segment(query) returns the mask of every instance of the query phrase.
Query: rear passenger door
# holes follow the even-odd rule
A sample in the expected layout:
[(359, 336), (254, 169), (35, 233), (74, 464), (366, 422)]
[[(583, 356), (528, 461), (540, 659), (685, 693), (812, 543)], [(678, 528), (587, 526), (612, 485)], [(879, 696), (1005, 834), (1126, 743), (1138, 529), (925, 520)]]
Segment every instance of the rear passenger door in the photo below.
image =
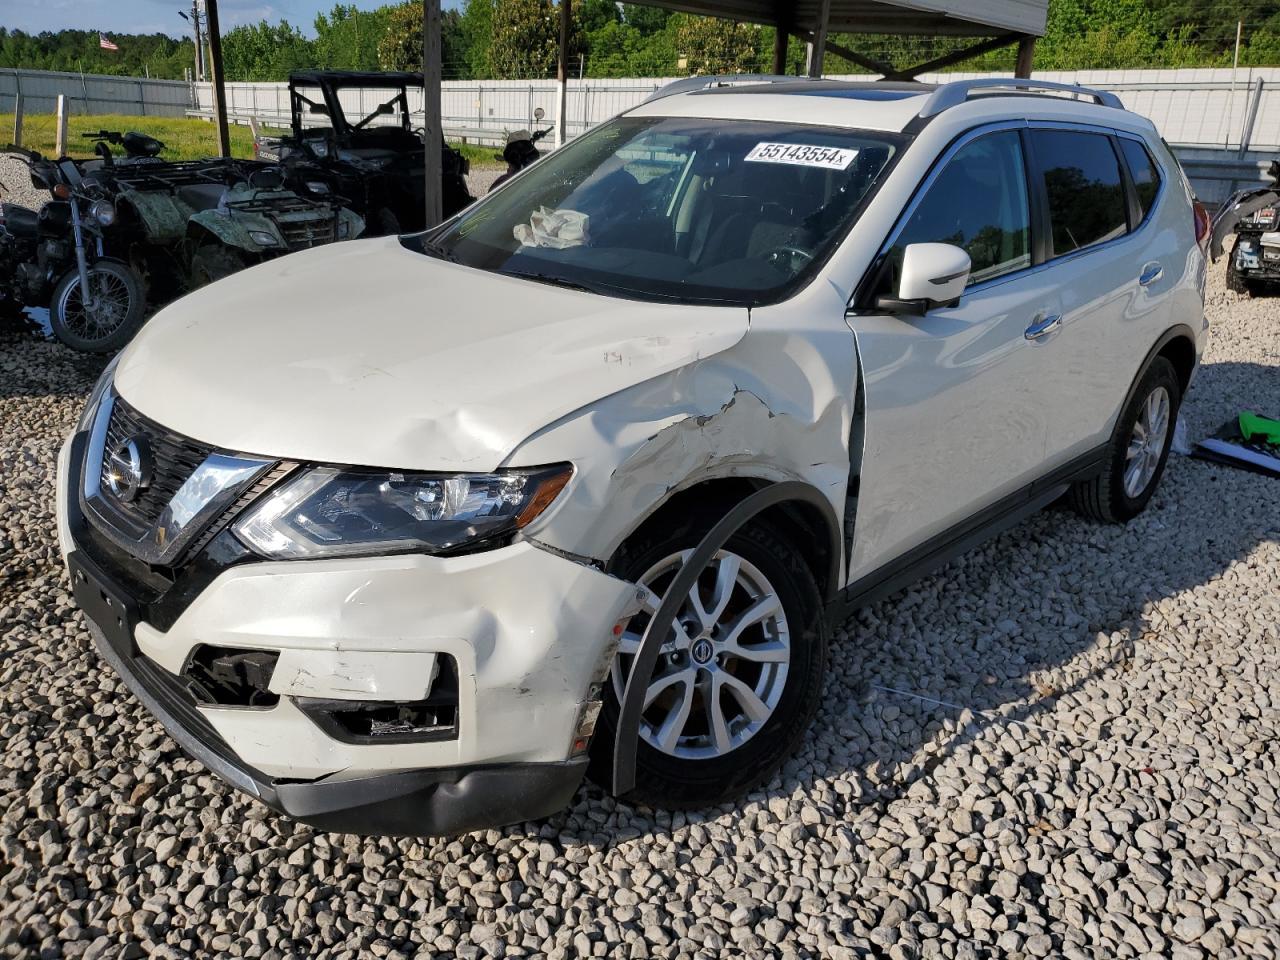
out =
[(1060, 465), (1106, 442), (1130, 386), (1147, 351), (1168, 322), (1171, 279), (1182, 271), (1172, 244), (1144, 226), (1160, 191), (1158, 169), (1140, 142), (1099, 128), (1045, 126), (1033, 122), (1027, 136), (1034, 189), (1042, 190), (1044, 267), (1060, 294), (1061, 324), (1054, 334), (1053, 373), (1043, 381), (1043, 388), (1052, 393), (1055, 409), (1048, 429), (1049, 466)]

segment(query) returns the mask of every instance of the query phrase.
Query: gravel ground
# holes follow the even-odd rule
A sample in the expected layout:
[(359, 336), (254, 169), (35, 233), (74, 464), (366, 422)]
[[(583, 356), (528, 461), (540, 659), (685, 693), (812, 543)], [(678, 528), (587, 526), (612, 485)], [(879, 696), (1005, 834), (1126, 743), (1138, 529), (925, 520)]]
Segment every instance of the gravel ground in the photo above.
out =
[[(94, 655), (56, 554), (52, 498), (55, 453), (100, 365), (52, 343), (12, 335), (0, 341), (0, 532), (0, 954), (15, 957), (268, 957), (705, 956), (940, 957), (1275, 957), (1280, 951), (1280, 653), (1280, 482), (1176, 457), (1150, 510), (1127, 528), (1094, 526), (1055, 508), (842, 626), (817, 724), (782, 775), (735, 809), (671, 815), (620, 805), (590, 785), (555, 819), (451, 840), (374, 840), (319, 833), (267, 812), (188, 760)], [(1278, 303), (1238, 300), (1221, 290), (1221, 263), (1213, 270), (1211, 351), (1185, 408), (1191, 437), (1203, 436), (1243, 405), (1280, 414)]]
[(36, 210), (51, 198), (48, 191), (34, 188), (31, 184), (28, 168), (23, 162), (11, 156), (0, 155), (0, 200), (25, 206)]

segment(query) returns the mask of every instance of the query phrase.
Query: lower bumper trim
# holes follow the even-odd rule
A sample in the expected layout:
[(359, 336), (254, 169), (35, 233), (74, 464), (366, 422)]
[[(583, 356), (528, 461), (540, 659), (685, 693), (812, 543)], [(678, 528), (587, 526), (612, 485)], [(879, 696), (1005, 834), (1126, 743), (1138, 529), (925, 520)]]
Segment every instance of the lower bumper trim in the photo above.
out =
[(498, 764), (402, 771), (346, 780), (297, 781), (273, 778), (241, 762), (192, 703), (177, 679), (142, 655), (123, 656), (93, 621), (86, 618), (99, 652), (184, 751), (239, 790), (250, 795), (277, 811), (326, 831), (374, 836), (448, 836), (547, 817), (569, 805), (586, 772), (586, 757), (562, 762)]

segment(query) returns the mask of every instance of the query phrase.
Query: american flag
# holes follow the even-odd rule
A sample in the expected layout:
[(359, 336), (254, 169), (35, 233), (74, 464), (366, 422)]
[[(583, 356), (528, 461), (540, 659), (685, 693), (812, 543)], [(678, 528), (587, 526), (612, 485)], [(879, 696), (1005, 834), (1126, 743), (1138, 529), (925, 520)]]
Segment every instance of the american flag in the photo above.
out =
[(99, 43), (101, 48), (111, 51), (118, 51), (119, 49), (117, 45), (108, 38), (106, 34), (100, 32), (99, 37)]

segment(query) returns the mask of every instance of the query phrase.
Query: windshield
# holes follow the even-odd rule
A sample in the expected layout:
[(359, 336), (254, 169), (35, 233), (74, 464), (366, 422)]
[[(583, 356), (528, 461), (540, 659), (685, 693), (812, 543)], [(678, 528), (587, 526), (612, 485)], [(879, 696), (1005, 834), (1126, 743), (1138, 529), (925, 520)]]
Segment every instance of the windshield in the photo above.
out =
[(476, 268), (633, 298), (752, 305), (785, 299), (817, 269), (855, 221), (865, 199), (898, 151), (903, 138), (878, 133), (755, 121), (624, 117), (608, 122), (553, 153), (434, 235), (406, 238), (405, 245)]

